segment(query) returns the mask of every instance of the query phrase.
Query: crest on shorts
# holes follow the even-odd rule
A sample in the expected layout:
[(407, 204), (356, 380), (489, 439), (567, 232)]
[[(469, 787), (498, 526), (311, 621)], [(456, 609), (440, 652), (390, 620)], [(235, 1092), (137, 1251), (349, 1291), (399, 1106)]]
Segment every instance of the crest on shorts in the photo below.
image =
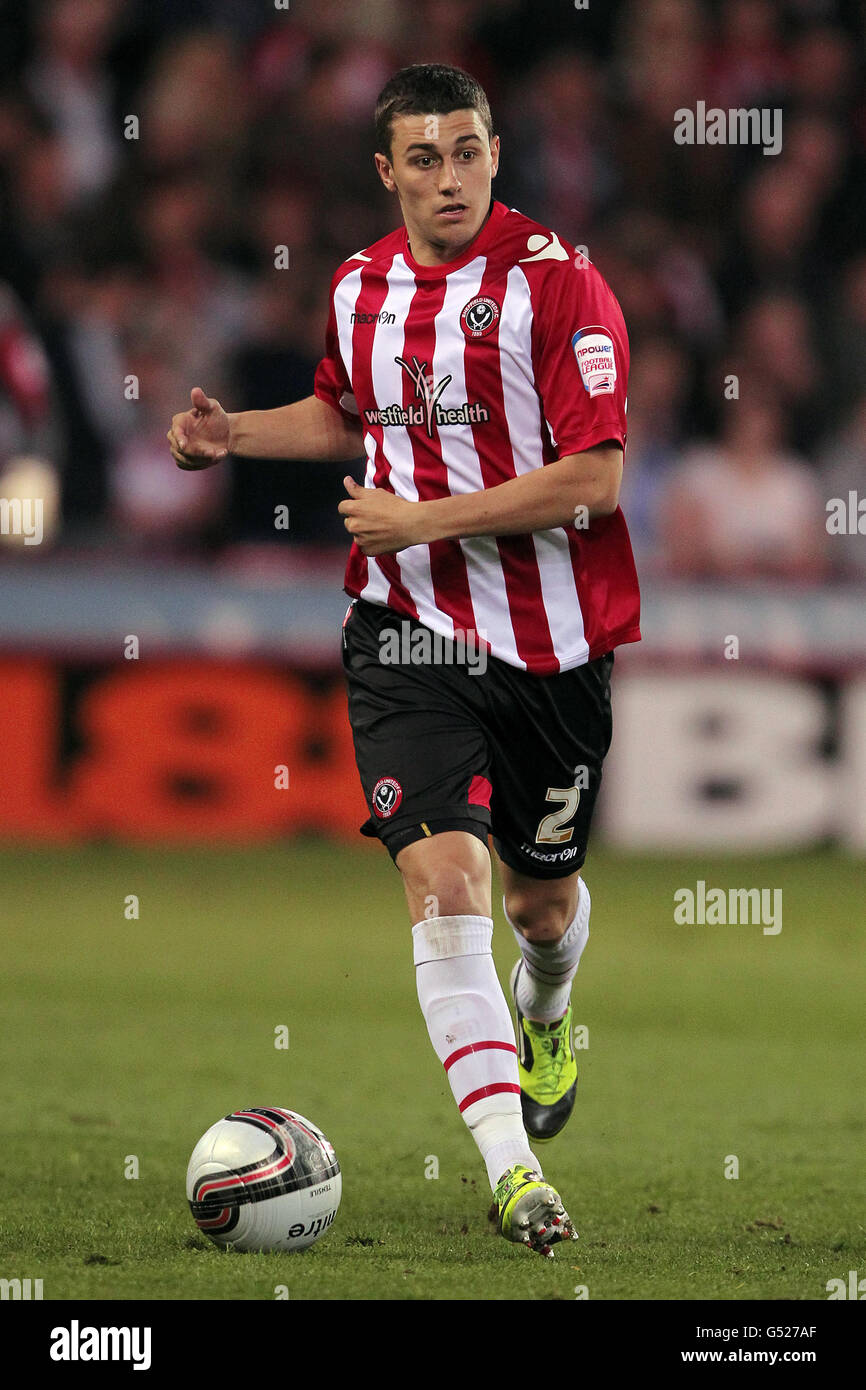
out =
[(476, 296), (465, 305), (460, 316), (460, 324), (466, 337), (473, 340), (488, 335), (497, 325), (501, 312), (499, 303), (490, 296)]
[(379, 818), (384, 819), (391, 817), (398, 808), (402, 800), (403, 792), (401, 785), (397, 780), (391, 777), (381, 777), (373, 789), (371, 799), (374, 812)]

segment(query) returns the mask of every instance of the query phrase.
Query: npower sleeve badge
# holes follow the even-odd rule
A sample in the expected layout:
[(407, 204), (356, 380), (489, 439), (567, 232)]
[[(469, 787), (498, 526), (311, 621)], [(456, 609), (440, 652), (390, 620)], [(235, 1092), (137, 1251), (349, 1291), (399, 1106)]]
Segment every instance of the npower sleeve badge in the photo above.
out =
[(614, 393), (616, 381), (616, 366), (613, 342), (607, 330), (603, 326), (593, 325), (579, 329), (572, 337), (572, 345), (585, 389), (591, 397)]

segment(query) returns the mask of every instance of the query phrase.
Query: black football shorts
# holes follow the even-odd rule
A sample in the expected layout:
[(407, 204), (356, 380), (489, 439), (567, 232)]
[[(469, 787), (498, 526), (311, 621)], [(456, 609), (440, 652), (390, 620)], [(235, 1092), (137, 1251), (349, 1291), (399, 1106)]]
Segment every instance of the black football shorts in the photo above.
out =
[(486, 842), (490, 832), (499, 857), (514, 870), (535, 878), (562, 878), (584, 865), (590, 824), (612, 731), (610, 693), (613, 652), (551, 677), (530, 674), (491, 656), (435, 638), (423, 624), (359, 598), (353, 603), (343, 627), (343, 659), (357, 765), (371, 816), (360, 832), (381, 839), (393, 858), (409, 843), (444, 830), (466, 830)]

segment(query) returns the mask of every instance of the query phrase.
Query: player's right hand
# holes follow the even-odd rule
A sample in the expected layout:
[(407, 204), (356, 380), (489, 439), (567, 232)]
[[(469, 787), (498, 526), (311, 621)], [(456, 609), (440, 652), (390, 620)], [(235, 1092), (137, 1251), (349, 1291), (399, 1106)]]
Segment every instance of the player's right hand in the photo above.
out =
[(200, 470), (211, 466), (228, 455), (230, 440), (230, 423), (228, 415), (216, 399), (208, 398), (200, 388), (196, 387), (190, 392), (192, 409), (175, 415), (167, 435), (173, 457), (180, 468), (186, 470)]

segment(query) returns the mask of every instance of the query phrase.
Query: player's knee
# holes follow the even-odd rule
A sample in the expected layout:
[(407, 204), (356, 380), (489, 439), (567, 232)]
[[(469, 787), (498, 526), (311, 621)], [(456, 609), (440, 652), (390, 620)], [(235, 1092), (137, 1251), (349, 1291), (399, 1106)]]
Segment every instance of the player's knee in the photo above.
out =
[(457, 915), (480, 912), (479, 900), (484, 891), (476, 875), (466, 867), (456, 864), (444, 864), (420, 871), (416, 870), (403, 874), (406, 891), (410, 901), (423, 902), (425, 917)]
[(470, 845), (436, 843), (444, 837), (437, 836), (410, 845), (397, 856), (397, 866), (401, 873), (410, 907), (415, 918), (470, 914), (489, 915), (489, 859), (482, 843), (467, 835), (465, 839), (471, 841)]
[(537, 942), (556, 941), (563, 935), (574, 917), (577, 903), (577, 884), (576, 879), (539, 884), (530, 888), (513, 888), (506, 894), (505, 904), (509, 919), (528, 940)]

